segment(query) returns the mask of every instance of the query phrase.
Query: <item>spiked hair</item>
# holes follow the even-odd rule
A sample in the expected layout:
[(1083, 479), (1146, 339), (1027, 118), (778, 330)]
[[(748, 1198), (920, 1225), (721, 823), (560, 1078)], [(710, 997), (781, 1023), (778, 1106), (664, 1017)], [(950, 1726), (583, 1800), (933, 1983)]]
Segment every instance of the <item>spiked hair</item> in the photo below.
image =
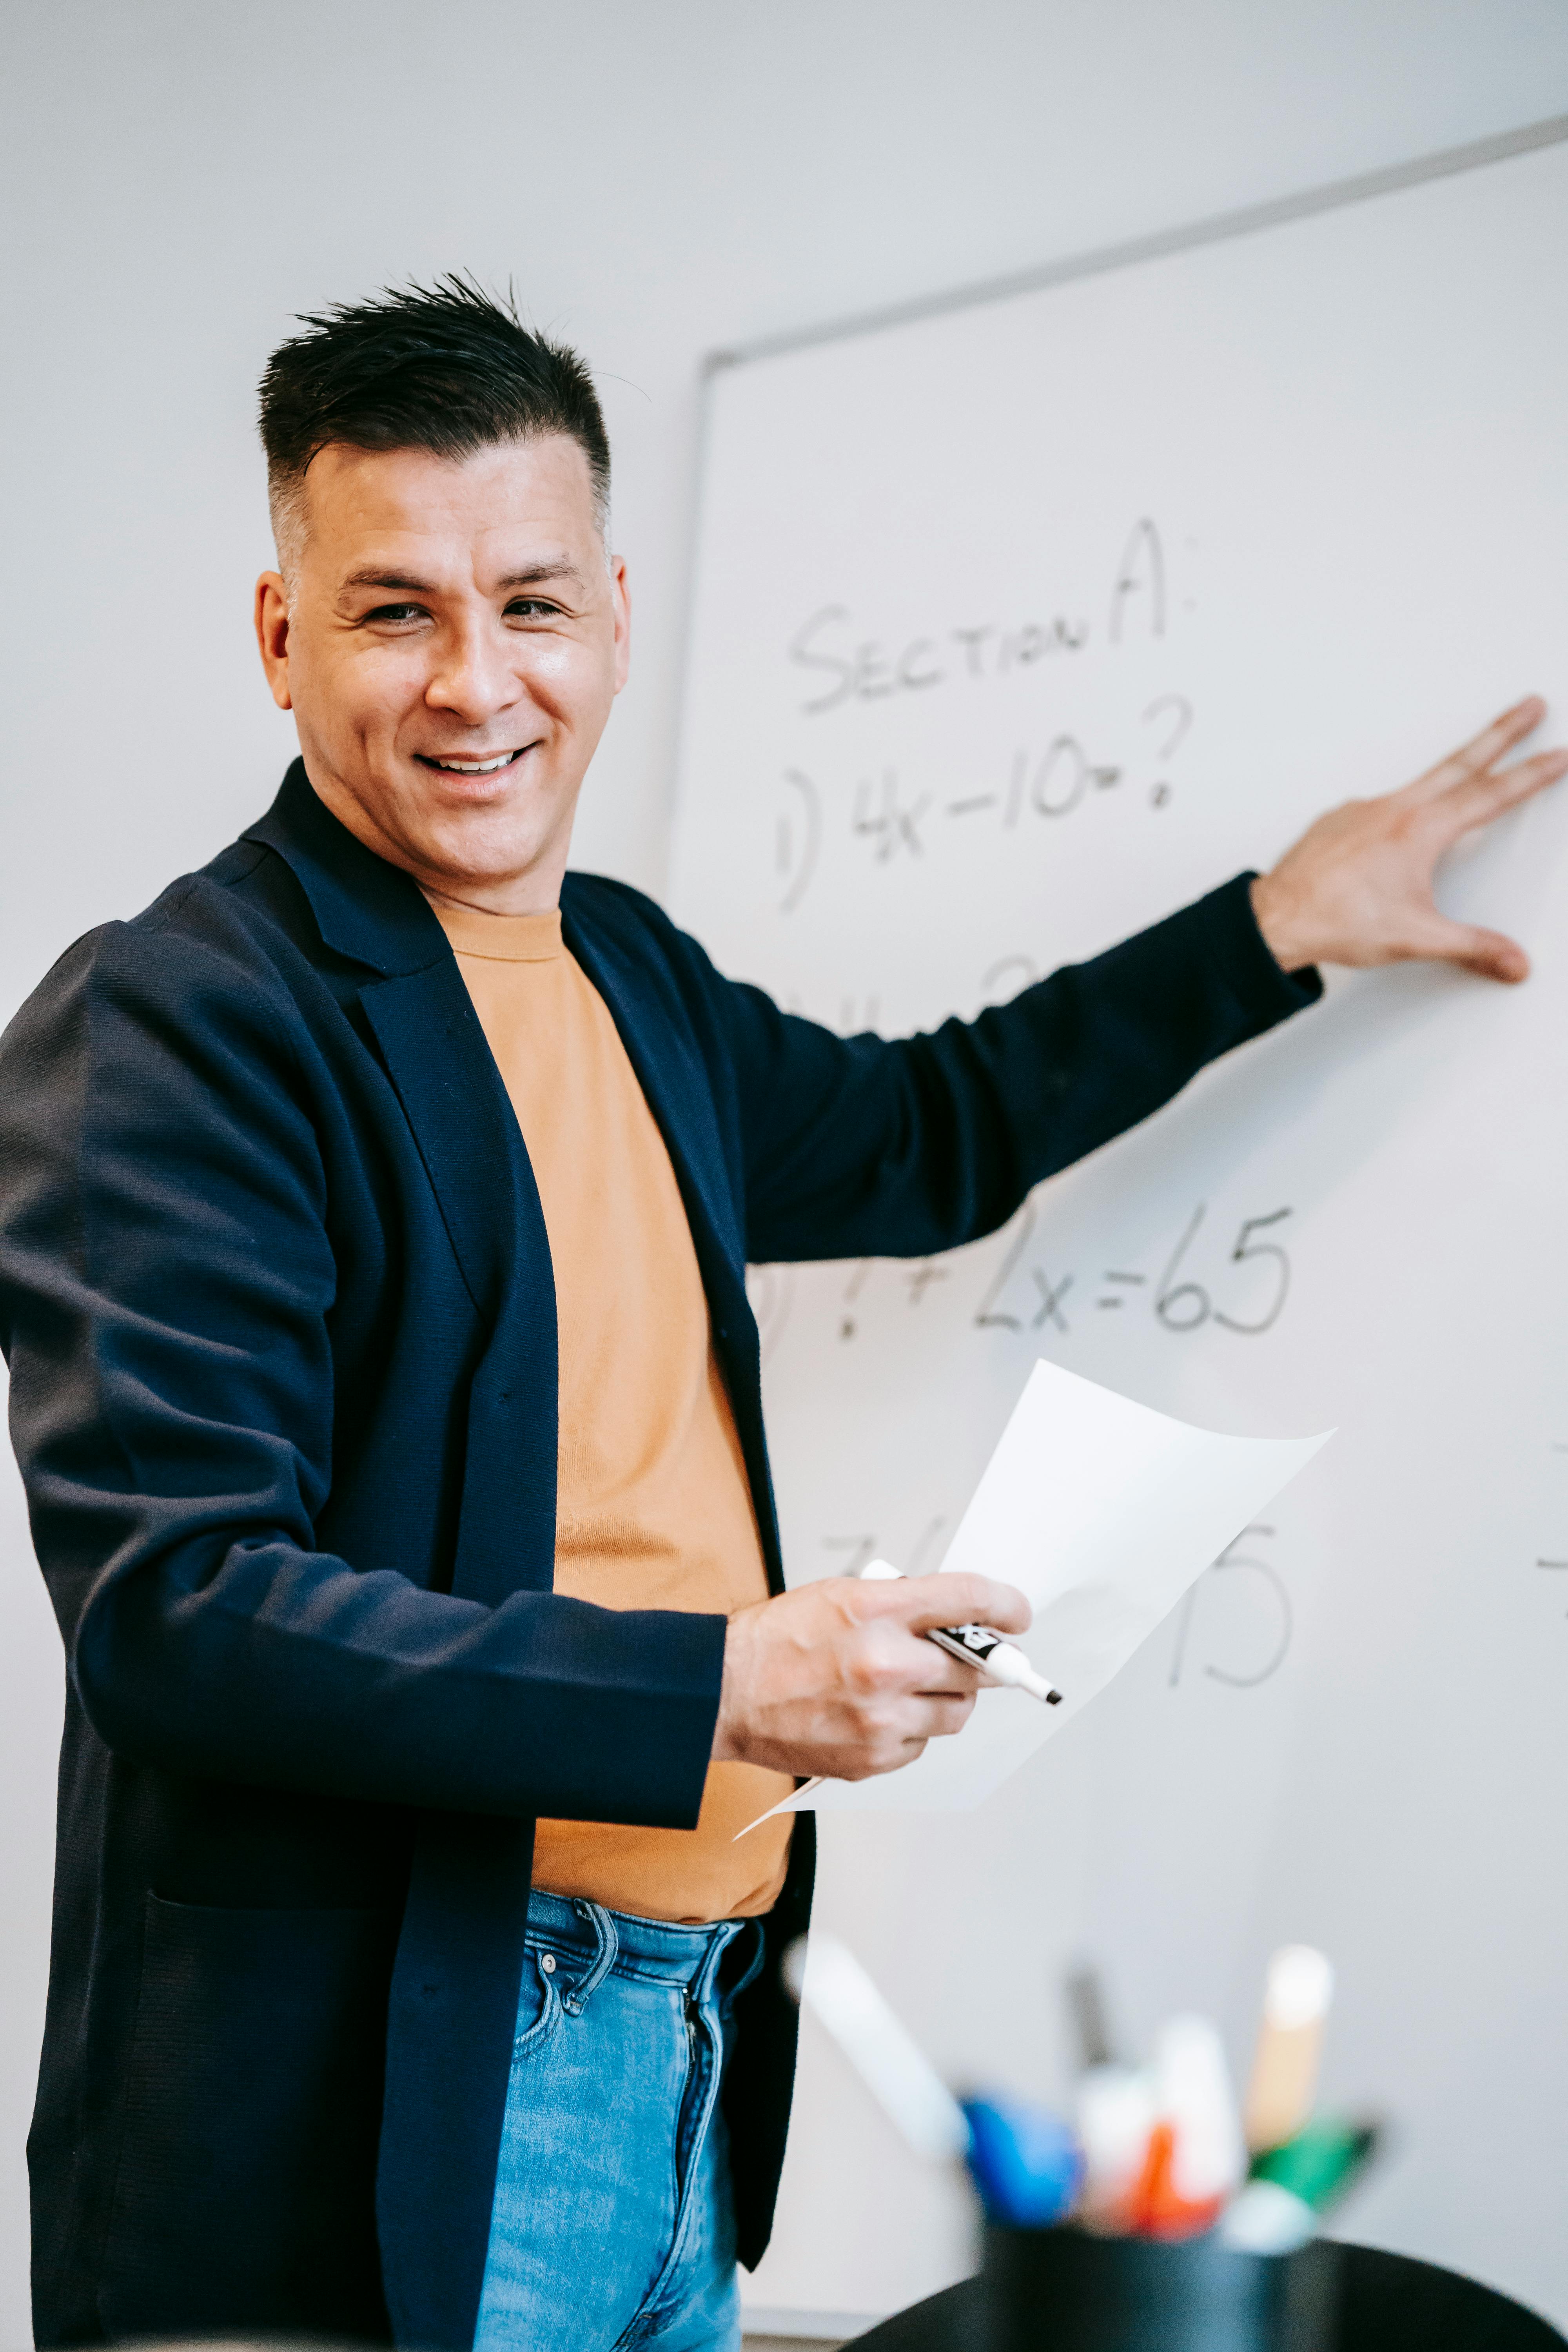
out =
[(497, 443), (562, 434), (577, 441), (588, 463), (599, 530), (607, 535), (611, 454), (599, 402), (587, 369), (575, 352), (524, 327), (510, 296), (503, 302), (466, 275), (449, 274), (427, 289), (416, 284), (354, 305), (339, 304), (299, 319), (306, 332), (282, 341), (268, 361), (260, 386), (260, 430), (268, 464), (269, 504), (281, 569), (291, 576), (302, 540), (304, 480), (312, 457), (331, 442), (374, 452), (416, 447), (455, 461)]

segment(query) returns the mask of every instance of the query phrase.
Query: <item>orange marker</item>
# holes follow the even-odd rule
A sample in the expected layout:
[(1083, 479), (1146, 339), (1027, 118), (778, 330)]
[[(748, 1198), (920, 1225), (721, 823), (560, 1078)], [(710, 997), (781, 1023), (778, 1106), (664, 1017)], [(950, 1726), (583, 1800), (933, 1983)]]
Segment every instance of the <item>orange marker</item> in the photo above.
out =
[(1177, 2240), (1198, 2234), (1213, 2226), (1225, 2204), (1222, 2196), (1197, 2201), (1183, 2196), (1176, 2186), (1177, 2129), (1170, 2121), (1160, 2121), (1152, 2133), (1143, 2171), (1131, 2200), (1131, 2229), (1135, 2233), (1164, 2240)]
[(1171, 2020), (1159, 2035), (1155, 2071), (1159, 2114), (1133, 2200), (1133, 2227), (1139, 2233), (1170, 2239), (1184, 2238), (1211, 2229), (1246, 2173), (1246, 2155), (1220, 2037), (1212, 2023), (1201, 2017), (1184, 2016)]

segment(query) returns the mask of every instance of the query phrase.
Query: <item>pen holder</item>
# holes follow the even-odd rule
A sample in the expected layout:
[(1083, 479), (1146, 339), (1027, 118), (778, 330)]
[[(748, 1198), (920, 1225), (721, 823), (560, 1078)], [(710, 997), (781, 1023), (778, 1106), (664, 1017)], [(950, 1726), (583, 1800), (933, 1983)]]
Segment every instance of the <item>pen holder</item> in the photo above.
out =
[(1333, 2352), (1338, 2296), (1338, 2249), (1321, 2241), (1288, 2256), (1264, 2256), (1232, 2251), (1211, 2234), (1177, 2242), (1094, 2236), (1071, 2226), (1030, 2230), (992, 2225), (986, 2230), (982, 2306), (984, 2315), (978, 2352)]

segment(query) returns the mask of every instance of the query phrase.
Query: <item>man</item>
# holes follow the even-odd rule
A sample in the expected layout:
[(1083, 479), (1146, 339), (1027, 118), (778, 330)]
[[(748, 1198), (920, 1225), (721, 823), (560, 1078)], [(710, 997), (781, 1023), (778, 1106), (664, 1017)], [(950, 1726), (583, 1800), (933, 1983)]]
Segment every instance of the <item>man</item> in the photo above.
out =
[(1242, 877), (1124, 946), (931, 1038), (840, 1040), (727, 981), (636, 891), (564, 870), (577, 793), (627, 666), (626, 575), (605, 544), (609, 450), (585, 371), (468, 287), (452, 282), (315, 319), (271, 361), (261, 401), (279, 566), (257, 591), (261, 659), (301, 746), (272, 809), (206, 868), (68, 950), (11, 1027), (0, 1067), (0, 1282), (16, 1443), (69, 1662), (54, 1957), (32, 2160), (39, 2343), (252, 2331), (366, 2336), (431, 2347), (729, 2347), (738, 2340), (734, 2268), (766, 2244), (795, 2050), (776, 1962), (808, 1915), (810, 1821), (732, 1835), (801, 1774), (890, 1770), (965, 1720), (973, 1678), (920, 1634), (977, 1617), (1021, 1631), (1021, 1597), (979, 1578), (782, 1589), (744, 1262), (937, 1251), (995, 1228), (1036, 1181), (1154, 1110), (1206, 1061), (1312, 1000), (1316, 962), (1442, 957), (1505, 981), (1526, 972), (1517, 946), (1436, 913), (1430, 877), (1444, 848), (1568, 769), (1564, 753), (1498, 766), (1542, 714), (1526, 703), (1415, 786), (1322, 819), (1268, 877)]

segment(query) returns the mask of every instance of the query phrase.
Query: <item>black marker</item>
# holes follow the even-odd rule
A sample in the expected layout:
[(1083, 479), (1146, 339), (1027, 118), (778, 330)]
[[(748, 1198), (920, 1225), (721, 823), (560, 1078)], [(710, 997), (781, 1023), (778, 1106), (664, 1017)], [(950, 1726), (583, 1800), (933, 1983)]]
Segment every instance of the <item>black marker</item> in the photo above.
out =
[[(1020, 1688), (1047, 1705), (1060, 1705), (1063, 1696), (1037, 1673), (1025, 1654), (997, 1631), (979, 1623), (928, 1630), (923, 1636), (954, 1657), (980, 1670), (989, 1680), (1005, 1686)], [(884, 1560), (873, 1559), (859, 1572), (863, 1580), (901, 1580), (901, 1573)]]

